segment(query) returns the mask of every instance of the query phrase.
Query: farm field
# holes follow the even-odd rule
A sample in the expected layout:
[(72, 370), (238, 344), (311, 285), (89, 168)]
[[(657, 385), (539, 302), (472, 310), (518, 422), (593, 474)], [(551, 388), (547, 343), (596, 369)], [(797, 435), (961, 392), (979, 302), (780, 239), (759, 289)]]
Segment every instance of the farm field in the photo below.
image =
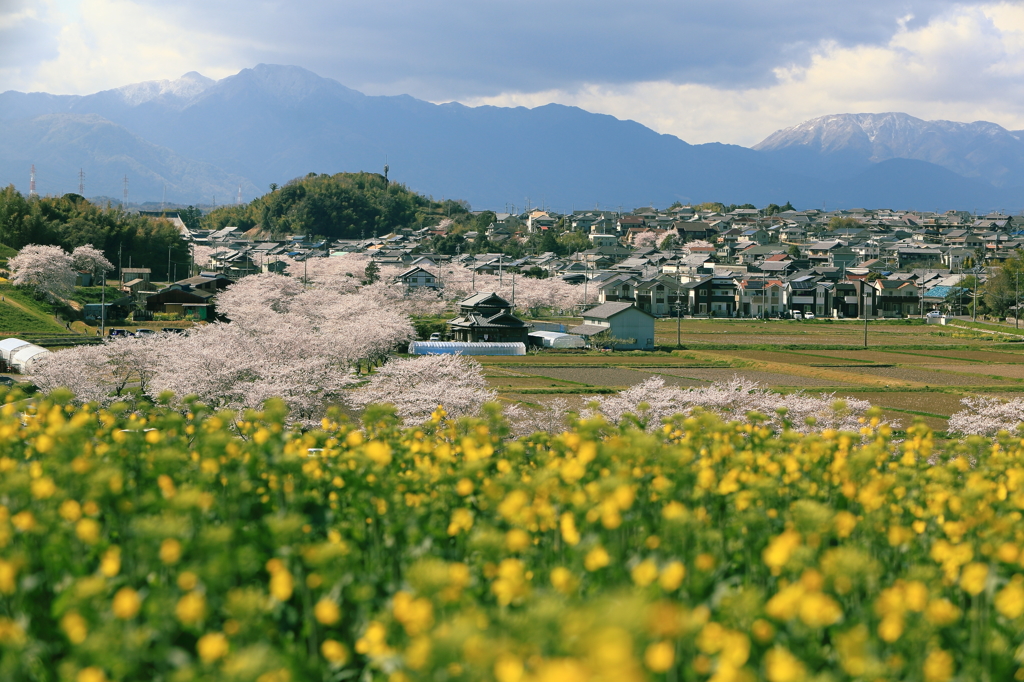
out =
[(1024, 391), (1024, 343), (973, 331), (902, 321), (871, 321), (868, 326), (868, 348), (863, 348), (864, 326), (862, 321), (818, 321), (682, 320), (681, 328), (682, 349), (675, 349), (675, 319), (656, 321), (656, 337), (663, 350), (655, 353), (623, 352), (545, 352), (519, 357), (481, 357), (491, 386), (506, 400), (537, 405), (561, 396), (577, 407), (584, 404), (589, 387), (596, 394), (630, 387), (656, 376), (673, 386), (697, 386), (738, 376), (784, 392), (834, 393), (864, 399), (883, 409), (887, 418), (900, 420), (906, 427), (919, 417), (935, 431), (944, 431), (947, 417), (961, 408), (961, 399), (970, 394), (1011, 395)]

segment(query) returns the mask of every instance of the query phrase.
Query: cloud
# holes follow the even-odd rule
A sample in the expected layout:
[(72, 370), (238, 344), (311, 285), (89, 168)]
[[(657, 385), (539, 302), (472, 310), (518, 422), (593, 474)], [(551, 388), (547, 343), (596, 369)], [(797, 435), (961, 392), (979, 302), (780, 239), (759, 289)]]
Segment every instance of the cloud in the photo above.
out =
[(1024, 8), (1005, 3), (978, 7), (954, 7), (922, 24), (899, 23), (885, 44), (844, 46), (834, 41), (823, 41), (812, 51), (806, 64), (780, 65), (773, 70), (774, 82), (765, 86), (731, 88), (701, 83), (674, 83), (663, 79), (622, 85), (586, 84), (574, 89), (555, 89), (533, 92), (511, 92), (492, 97), (466, 98), (463, 102), (470, 105), (531, 106), (557, 102), (633, 120), (694, 143), (724, 141), (751, 146), (774, 131), (817, 116), (835, 113), (902, 111), (925, 119), (990, 120), (1012, 129), (1024, 128)]
[(822, 39), (845, 47), (886, 42), (902, 16), (911, 27), (954, 5), (952, 0), (902, 0), (895, 11), (891, 0), (827, 3), (816, 0), (636, 0), (627, 4), (617, 0), (413, 0), (374, 4), (359, 0), (310, 0), (300, 5), (273, 0), (175, 0), (45, 0), (69, 6), (59, 38), (59, 53), (7, 77), (15, 88), (26, 82), (83, 94), (91, 87), (115, 87), (139, 79), (173, 78), (187, 71), (237, 70), (261, 62), (295, 64), (372, 94), (406, 93), (432, 100), (492, 96), (502, 93), (576, 89), (593, 83), (622, 86), (643, 81), (720, 87), (760, 87), (772, 83), (777, 67), (806, 65)]

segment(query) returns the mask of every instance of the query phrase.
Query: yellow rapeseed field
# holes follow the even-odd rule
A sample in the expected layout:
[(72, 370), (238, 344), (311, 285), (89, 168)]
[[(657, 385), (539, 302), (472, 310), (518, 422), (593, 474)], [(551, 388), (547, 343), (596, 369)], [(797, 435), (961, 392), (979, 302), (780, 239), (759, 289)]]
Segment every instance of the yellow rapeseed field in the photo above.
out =
[(1024, 680), (1024, 444), (1006, 435), (996, 443), (977, 439), (936, 452), (928, 429), (915, 425), (900, 444), (873, 419), (859, 433), (775, 434), (757, 423), (724, 423), (708, 415), (676, 419), (654, 434), (585, 420), (569, 432), (511, 440), (497, 410), (484, 419), (450, 422), (440, 411), (422, 427), (402, 430), (386, 409), (370, 408), (362, 424), (325, 420), (321, 430), (304, 432), (286, 427), (282, 405), (242, 415), (154, 408), (144, 413), (66, 405), (60, 394), (0, 408), (0, 680), (112, 681), (495, 680), (499, 682), (809, 680)]

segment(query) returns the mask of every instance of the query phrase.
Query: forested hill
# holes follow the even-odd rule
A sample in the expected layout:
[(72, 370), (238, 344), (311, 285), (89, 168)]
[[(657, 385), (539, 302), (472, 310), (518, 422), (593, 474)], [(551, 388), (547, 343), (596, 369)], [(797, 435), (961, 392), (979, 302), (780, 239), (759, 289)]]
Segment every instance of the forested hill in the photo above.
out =
[(154, 281), (166, 279), (168, 263), (179, 264), (178, 271), (183, 272), (188, 261), (188, 249), (177, 228), (168, 221), (152, 220), (114, 208), (97, 206), (76, 194), (67, 194), (61, 197), (25, 197), (10, 186), (0, 190), (0, 243), (19, 250), (29, 244), (58, 245), (68, 251), (88, 243), (102, 251), (112, 263), (132, 264), (151, 268)]
[(227, 226), (236, 226), (246, 231), (259, 227), (261, 235), (276, 237), (291, 234), (306, 234), (330, 239), (365, 238), (389, 233), (399, 227), (420, 227), (438, 223), (443, 216), (466, 214), (466, 203), (449, 200), (440, 202), (411, 191), (403, 185), (387, 182), (382, 175), (371, 173), (341, 173), (333, 175), (310, 173), (279, 188), (272, 186), (270, 192), (245, 205), (218, 208), (203, 219), (203, 228), (216, 229)]

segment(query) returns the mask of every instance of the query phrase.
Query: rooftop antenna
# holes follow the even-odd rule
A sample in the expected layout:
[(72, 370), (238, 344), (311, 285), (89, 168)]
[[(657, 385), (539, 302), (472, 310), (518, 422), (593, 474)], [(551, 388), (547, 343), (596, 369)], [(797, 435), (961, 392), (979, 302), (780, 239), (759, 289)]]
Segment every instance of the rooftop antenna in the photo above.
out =
[(36, 187), (36, 171), (33, 163), (30, 170), (30, 178), (29, 197), (33, 196), (37, 194)]
[(124, 186), (123, 189), (123, 209), (127, 211), (128, 204), (129, 186), (129, 182), (128, 177), (129, 176), (125, 175), (123, 181)]
[(79, 177), (78, 194), (84, 197), (84, 176), (85, 178), (84, 170), (80, 168), (78, 176)]

